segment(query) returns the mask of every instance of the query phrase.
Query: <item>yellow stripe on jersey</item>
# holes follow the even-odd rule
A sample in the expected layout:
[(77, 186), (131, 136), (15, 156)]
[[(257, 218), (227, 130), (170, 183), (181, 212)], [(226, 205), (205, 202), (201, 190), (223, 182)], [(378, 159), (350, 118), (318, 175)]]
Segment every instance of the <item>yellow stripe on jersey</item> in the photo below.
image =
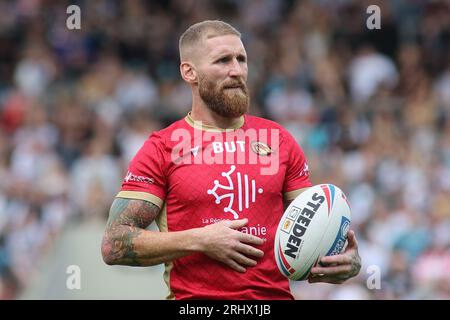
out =
[(164, 201), (160, 198), (152, 194), (146, 192), (134, 191), (120, 191), (116, 196), (116, 197), (121, 198), (131, 199), (142, 200), (151, 202), (156, 205), (160, 208), (162, 207)]
[[(156, 223), (161, 233), (162, 232), (168, 232), (167, 217), (167, 210), (166, 203), (164, 203), (164, 204), (159, 215), (158, 215), (156, 219)], [(169, 293), (166, 297), (166, 299), (170, 300), (174, 300), (175, 296), (172, 291), (170, 285), (170, 273), (173, 267), (173, 263), (172, 262), (169, 262), (165, 263), (165, 269), (164, 273), (163, 278), (168, 288)]]
[(304, 191), (305, 191), (309, 188), (301, 188), (303, 189), (299, 189), (291, 191), (284, 193), (284, 199), (287, 201), (293, 200), (300, 194)]
[(244, 116), (239, 117), (239, 122), (234, 126), (226, 129), (204, 124), (200, 121), (197, 121), (192, 118), (191, 113), (190, 111), (186, 117), (185, 116), (185, 121), (191, 126), (197, 129), (205, 131), (214, 132), (224, 132), (234, 130), (241, 128), (244, 124), (245, 118), (244, 120)]

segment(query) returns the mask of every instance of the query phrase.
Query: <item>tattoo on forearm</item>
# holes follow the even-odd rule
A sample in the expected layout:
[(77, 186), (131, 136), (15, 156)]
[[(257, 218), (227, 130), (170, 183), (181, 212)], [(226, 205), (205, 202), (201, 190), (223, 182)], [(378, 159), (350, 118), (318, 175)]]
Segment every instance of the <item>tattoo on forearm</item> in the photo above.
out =
[(103, 240), (102, 249), (105, 260), (113, 262), (117, 264), (132, 265), (137, 266), (141, 264), (133, 242), (155, 218), (160, 211), (159, 207), (149, 202), (141, 200), (134, 200), (130, 199), (116, 198), (111, 207), (106, 231)]

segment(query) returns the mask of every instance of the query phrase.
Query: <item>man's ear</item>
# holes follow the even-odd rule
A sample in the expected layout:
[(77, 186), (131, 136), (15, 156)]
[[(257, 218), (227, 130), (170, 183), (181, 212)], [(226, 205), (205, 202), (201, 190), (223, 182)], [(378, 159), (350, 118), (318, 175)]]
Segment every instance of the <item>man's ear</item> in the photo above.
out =
[(192, 63), (188, 62), (181, 62), (180, 67), (180, 72), (183, 79), (185, 81), (188, 83), (193, 84), (197, 83), (198, 79), (197, 78), (197, 73)]

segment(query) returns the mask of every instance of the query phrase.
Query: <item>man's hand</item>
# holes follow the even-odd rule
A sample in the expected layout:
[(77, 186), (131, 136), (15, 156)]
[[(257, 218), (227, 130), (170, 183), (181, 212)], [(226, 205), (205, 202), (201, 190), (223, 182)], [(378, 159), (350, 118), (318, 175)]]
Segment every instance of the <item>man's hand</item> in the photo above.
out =
[(202, 236), (203, 242), (201, 251), (211, 258), (222, 262), (237, 271), (242, 273), (246, 271), (246, 267), (256, 266), (256, 262), (255, 258), (261, 258), (265, 252), (252, 246), (259, 245), (265, 243), (262, 239), (252, 235), (235, 230), (244, 226), (248, 223), (248, 219), (242, 219), (231, 221), (227, 220), (212, 224), (202, 228)]
[(347, 280), (357, 275), (361, 268), (361, 259), (358, 253), (358, 245), (354, 231), (350, 230), (348, 234), (348, 246), (342, 254), (331, 256), (326, 256), (321, 258), (320, 263), (324, 267), (317, 266), (312, 268), (308, 282), (311, 283), (322, 282), (336, 284), (341, 284)]

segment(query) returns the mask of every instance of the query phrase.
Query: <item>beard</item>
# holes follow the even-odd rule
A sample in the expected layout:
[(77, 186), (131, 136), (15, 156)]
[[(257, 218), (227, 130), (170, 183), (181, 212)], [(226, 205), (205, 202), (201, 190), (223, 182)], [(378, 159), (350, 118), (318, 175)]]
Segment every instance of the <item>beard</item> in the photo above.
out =
[(205, 103), (208, 108), (224, 118), (234, 118), (239, 117), (248, 112), (250, 100), (247, 87), (244, 81), (241, 79), (234, 81), (229, 81), (221, 85), (220, 85), (208, 80), (205, 76), (201, 75), (199, 77), (199, 95)]

